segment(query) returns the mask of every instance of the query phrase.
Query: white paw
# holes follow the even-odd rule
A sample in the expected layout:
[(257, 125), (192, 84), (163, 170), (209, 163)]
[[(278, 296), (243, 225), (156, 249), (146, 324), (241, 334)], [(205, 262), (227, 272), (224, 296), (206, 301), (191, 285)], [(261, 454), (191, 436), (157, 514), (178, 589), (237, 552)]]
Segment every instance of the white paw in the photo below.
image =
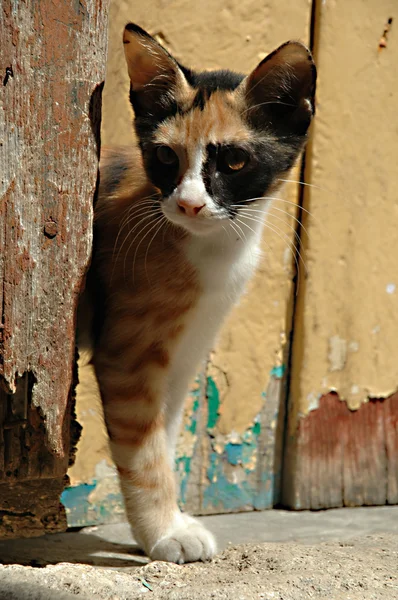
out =
[(166, 536), (157, 542), (150, 552), (150, 559), (155, 560), (172, 562), (180, 564), (197, 561), (208, 561), (213, 558), (217, 550), (214, 536), (204, 527), (197, 521), (191, 517), (184, 515), (185, 524), (175, 528)]

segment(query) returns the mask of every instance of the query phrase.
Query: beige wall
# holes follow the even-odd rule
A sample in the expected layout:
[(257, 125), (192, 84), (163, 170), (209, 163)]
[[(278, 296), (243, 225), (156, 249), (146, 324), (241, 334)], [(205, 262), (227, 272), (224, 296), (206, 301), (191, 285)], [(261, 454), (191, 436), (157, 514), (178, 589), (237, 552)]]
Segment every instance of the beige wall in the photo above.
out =
[(396, 0), (368, 1), (355, 0), (350, 2), (318, 2), (315, 33), (315, 52), (319, 73), (317, 100), (318, 108), (307, 159), (306, 180), (315, 187), (306, 187), (304, 206), (312, 215), (304, 214), (304, 222), (310, 236), (303, 236), (309, 277), (302, 278), (294, 320), (294, 341), (289, 403), (289, 424), (285, 474), (285, 502), (298, 508), (369, 503), (398, 502), (398, 417), (396, 397), (389, 398), (398, 388), (398, 201), (398, 36), (393, 22), (384, 47), (379, 46), (388, 18), (396, 16)]

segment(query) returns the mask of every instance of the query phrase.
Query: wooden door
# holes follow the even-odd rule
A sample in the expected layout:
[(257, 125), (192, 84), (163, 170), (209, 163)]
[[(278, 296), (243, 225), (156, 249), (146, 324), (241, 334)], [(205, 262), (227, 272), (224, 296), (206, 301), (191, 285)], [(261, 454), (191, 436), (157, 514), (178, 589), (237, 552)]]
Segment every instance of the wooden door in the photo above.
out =
[(318, 107), (307, 157), (306, 181), (315, 187), (306, 187), (304, 202), (304, 222), (309, 235), (302, 238), (309, 274), (301, 282), (294, 318), (294, 339), (290, 380), (289, 411), (284, 476), (284, 503), (289, 507), (318, 509), (339, 506), (398, 503), (398, 354), (397, 345), (398, 321), (398, 168), (398, 141), (397, 118), (398, 94), (398, 40), (395, 20), (396, 0), (373, 2), (318, 2), (314, 23), (315, 58), (319, 69)]
[(91, 250), (92, 204), (97, 175), (97, 145), (92, 128), (100, 127), (96, 86), (104, 79), (107, 41), (107, 1), (70, 2), (66, 0), (41, 0), (37, 2), (15, 2), (4, 0), (0, 7), (0, 383), (0, 536), (31, 535), (66, 528), (65, 513), (59, 502), (70, 457), (77, 441), (78, 427), (73, 418), (75, 372), (75, 308)]

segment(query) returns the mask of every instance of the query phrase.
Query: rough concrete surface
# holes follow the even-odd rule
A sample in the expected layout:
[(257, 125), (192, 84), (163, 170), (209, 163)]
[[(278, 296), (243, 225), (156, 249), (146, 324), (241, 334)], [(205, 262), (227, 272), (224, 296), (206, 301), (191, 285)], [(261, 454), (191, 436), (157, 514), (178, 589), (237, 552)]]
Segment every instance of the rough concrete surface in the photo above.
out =
[(276, 511), (207, 517), (202, 519), (218, 537), (221, 551), (212, 563), (181, 566), (158, 562), (149, 563), (134, 544), (126, 524), (110, 525), (27, 540), (13, 540), (0, 543), (0, 600), (66, 600), (74, 598), (81, 600), (133, 600), (149, 593), (148, 598), (174, 600), (214, 599), (249, 600), (253, 599), (300, 600), (308, 598), (334, 600), (394, 600), (398, 598), (398, 507), (381, 507), (295, 513)]

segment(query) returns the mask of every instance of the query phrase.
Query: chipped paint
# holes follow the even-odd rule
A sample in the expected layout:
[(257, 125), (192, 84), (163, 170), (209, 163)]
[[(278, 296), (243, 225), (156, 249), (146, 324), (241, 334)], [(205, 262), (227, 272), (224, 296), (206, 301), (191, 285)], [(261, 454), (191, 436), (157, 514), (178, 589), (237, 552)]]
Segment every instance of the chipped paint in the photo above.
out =
[(208, 411), (208, 416), (207, 427), (208, 431), (213, 429), (217, 422), (219, 414), (220, 398), (219, 392), (216, 383), (212, 377), (207, 377), (207, 389)]
[[(252, 424), (242, 433), (234, 432), (224, 435), (217, 432), (217, 424), (221, 409), (220, 393), (214, 378), (210, 376), (207, 379), (207, 395), (208, 409), (207, 432), (209, 436), (210, 451), (207, 472), (207, 478), (210, 484), (205, 487), (203, 498), (204, 509), (230, 511), (254, 508), (266, 508), (273, 505), (275, 474), (267, 471), (259, 471), (258, 457), (259, 449), (259, 441), (262, 430), (260, 415), (256, 416)], [(285, 372), (284, 365), (272, 367), (270, 375), (272, 381), (278, 381), (282, 379)], [(276, 417), (267, 424), (269, 430), (274, 430), (276, 426)], [(267, 401), (267, 395), (264, 390), (260, 396)]]
[(200, 381), (196, 380), (189, 399), (188, 406), (185, 412), (185, 422), (177, 444), (175, 463), (175, 467), (180, 491), (179, 497), (180, 505), (185, 505), (187, 498), (187, 487), (191, 471), (191, 462), (195, 450), (197, 439), (197, 422), (201, 391)]
[(315, 410), (319, 407), (319, 400), (321, 396), (321, 394), (316, 394), (315, 392), (311, 392), (307, 397), (308, 407), (308, 412)]
[[(197, 473), (192, 472), (195, 456), (203, 439), (198, 439), (199, 423), (202, 410), (209, 457), (204, 478), (200, 483), (203, 496), (198, 512), (212, 512), (271, 508), (274, 504), (275, 488), (280, 478), (280, 473), (273, 473), (274, 463), (272, 457), (264, 461), (269, 452), (267, 444), (271, 443), (272, 449), (278, 414), (268, 414), (268, 406), (271, 397), (278, 393), (285, 371), (284, 364), (271, 368), (270, 383), (266, 391), (261, 392), (261, 403), (265, 408), (265, 412), (257, 415), (252, 422), (243, 432), (234, 431), (224, 434), (217, 430), (223, 406), (223, 399), (215, 379), (209, 375), (203, 383), (200, 378), (195, 381), (186, 406), (182, 430), (178, 440), (175, 462), (177, 483), (179, 488), (179, 504), (183, 508), (189, 503), (188, 484), (193, 483), (195, 490), (198, 484)], [(95, 466), (95, 473), (91, 481), (69, 487), (64, 492), (61, 499), (65, 507), (69, 526), (76, 526), (120, 521), (124, 516), (123, 501), (115, 469), (103, 458)], [(206, 406), (202, 403), (206, 395)]]
[(345, 366), (347, 353), (347, 343), (345, 339), (341, 338), (337, 335), (330, 337), (329, 340), (329, 350), (328, 357), (330, 365), (329, 368), (330, 372), (343, 370)]
[(280, 379), (284, 376), (285, 372), (285, 365), (281, 364), (281, 365), (273, 367), (270, 374), (273, 377)]
[(90, 484), (84, 483), (74, 487), (65, 488), (61, 496), (61, 502), (65, 508), (69, 528), (70, 527), (75, 527), (100, 524), (105, 522), (109, 523), (118, 522), (125, 520), (124, 508), (122, 495), (119, 486), (118, 479), (116, 475), (112, 478), (106, 478), (99, 480), (95, 480)]

